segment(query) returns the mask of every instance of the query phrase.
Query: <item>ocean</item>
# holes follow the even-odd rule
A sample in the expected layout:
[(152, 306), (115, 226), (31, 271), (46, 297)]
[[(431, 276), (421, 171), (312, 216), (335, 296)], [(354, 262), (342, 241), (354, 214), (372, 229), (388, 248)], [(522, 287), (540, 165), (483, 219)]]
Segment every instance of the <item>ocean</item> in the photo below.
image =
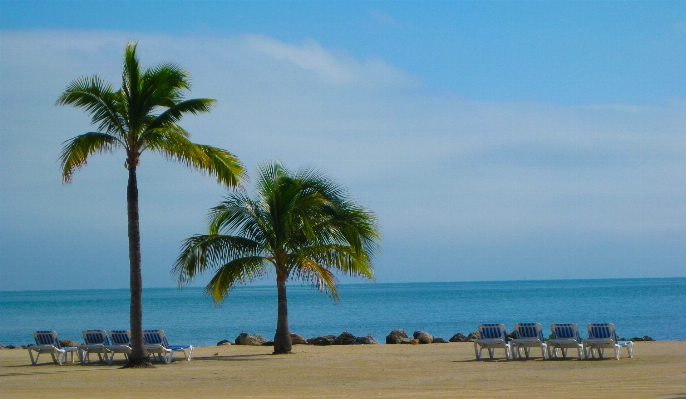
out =
[[(347, 284), (339, 286), (340, 302), (335, 302), (315, 289), (292, 282), (287, 286), (290, 330), (307, 338), (347, 331), (356, 336), (373, 335), (381, 344), (392, 330), (402, 327), (410, 336), (416, 329), (447, 339), (459, 332), (466, 335), (482, 323), (504, 323), (509, 331), (516, 322), (540, 322), (548, 335), (550, 323), (577, 323), (585, 338), (585, 324), (593, 322), (613, 322), (619, 335), (626, 338), (648, 336), (658, 340), (684, 340), (686, 336), (686, 278), (661, 278), (657, 279), (626, 279), (422, 283), (375, 283)], [(214, 345), (222, 339), (234, 340), (241, 332), (261, 335), (268, 339), (274, 338), (277, 315), (277, 294), (275, 286), (241, 286), (232, 291), (221, 305), (216, 306), (201, 288), (159, 288), (143, 289), (144, 329), (164, 329), (171, 343), (189, 343), (195, 345)], [(129, 294), (128, 289), (110, 290), (28, 291), (0, 291), (0, 344), (17, 346), (33, 342), (32, 332), (36, 330), (56, 330), (60, 338), (82, 341), (81, 331), (88, 329), (129, 329)]]

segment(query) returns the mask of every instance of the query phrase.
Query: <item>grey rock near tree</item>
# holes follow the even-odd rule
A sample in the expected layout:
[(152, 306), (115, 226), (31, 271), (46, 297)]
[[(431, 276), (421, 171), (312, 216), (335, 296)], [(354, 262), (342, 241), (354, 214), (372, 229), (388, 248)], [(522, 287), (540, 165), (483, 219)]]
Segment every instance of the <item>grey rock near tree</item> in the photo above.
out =
[(232, 342), (228, 340), (222, 340), (217, 343), (217, 346), (232, 345)]
[(387, 337), (386, 335), (386, 344), (397, 344), (407, 343), (411, 342), (405, 331), (401, 329), (396, 329), (391, 332)]
[(468, 341), (473, 341), (479, 339), (480, 339), (480, 333), (478, 332), (471, 332), (467, 337)]
[(433, 342), (434, 338), (430, 333), (422, 331), (415, 331), (413, 334), (414, 339), (418, 340), (420, 344), (429, 344)]
[(333, 343), (335, 345), (351, 345), (356, 343), (356, 337), (350, 333), (346, 331), (342, 332), (338, 337), (337, 336)]
[(378, 340), (377, 342), (371, 334), (364, 337), (357, 337), (355, 341), (357, 345), (358, 344), (378, 344)]
[(294, 333), (290, 334), (292, 345), (302, 345), (302, 344), (306, 345), (309, 343), (308, 342), (304, 337), (297, 334), (292, 334)]
[(242, 332), (235, 340), (235, 345), (248, 345), (259, 346), (268, 341), (265, 338), (259, 335), (255, 334), (249, 334)]
[(470, 340), (464, 334), (460, 333), (457, 333), (451, 337), (449, 341), (452, 342), (467, 342)]
[(326, 336), (314, 337), (307, 340), (308, 343), (312, 345), (322, 346), (326, 346), (331, 345), (333, 344), (336, 337), (333, 335), (328, 335)]

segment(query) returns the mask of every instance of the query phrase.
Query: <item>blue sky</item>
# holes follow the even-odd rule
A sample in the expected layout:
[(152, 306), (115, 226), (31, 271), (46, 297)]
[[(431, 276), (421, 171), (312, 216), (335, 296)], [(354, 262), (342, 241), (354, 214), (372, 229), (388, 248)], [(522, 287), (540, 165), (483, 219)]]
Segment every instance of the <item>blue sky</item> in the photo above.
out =
[[(383, 253), (376, 262), (378, 282), (686, 276), (686, 27), (686, 3), (680, 2), (164, 2), (0, 1), (0, 290), (128, 287), (123, 154), (97, 156), (67, 185), (62, 185), (56, 160), (64, 140), (91, 129), (83, 111), (54, 106), (55, 99), (73, 78), (97, 73), (117, 85), (124, 43), (136, 39), (143, 65), (174, 60), (189, 70), (195, 84), (188, 96), (217, 98), (218, 104), (212, 114), (186, 118), (182, 123), (197, 141), (232, 150), (253, 172), (257, 164), (277, 157), (290, 167), (316, 165), (350, 188), (351, 192), (380, 216), (384, 235)], [(204, 212), (219, 201), (223, 193), (213, 180), (147, 154), (140, 170), (144, 285), (174, 286), (169, 270), (183, 238), (203, 231)]]

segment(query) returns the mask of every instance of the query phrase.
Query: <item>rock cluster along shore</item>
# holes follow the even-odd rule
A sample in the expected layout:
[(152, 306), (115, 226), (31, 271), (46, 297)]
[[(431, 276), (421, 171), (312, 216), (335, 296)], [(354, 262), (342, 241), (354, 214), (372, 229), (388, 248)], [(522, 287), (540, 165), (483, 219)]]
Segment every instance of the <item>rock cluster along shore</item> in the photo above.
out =
[[(479, 332), (473, 332), (466, 336), (461, 333), (457, 333), (448, 340), (439, 337), (435, 337), (430, 333), (422, 331), (415, 331), (411, 340), (403, 329), (395, 329), (386, 337), (385, 344), (423, 344), (457, 342), (470, 342), (480, 338)], [(340, 345), (361, 345), (378, 344), (378, 341), (371, 335), (357, 337), (346, 331), (337, 336), (333, 335), (327, 335), (306, 339), (302, 336), (297, 334), (290, 334), (293, 345), (313, 345), (317, 346)], [(273, 342), (259, 335), (242, 332), (233, 342), (225, 339), (218, 342), (216, 346), (230, 345), (273, 346)], [(656, 341), (648, 335), (641, 337), (634, 337), (630, 339), (620, 338), (617, 340), (624, 341)], [(60, 340), (60, 345), (64, 347), (68, 347), (79, 346), (78, 342), (71, 340)], [(5, 349), (16, 349), (17, 347), (13, 345), (4, 346), (0, 343), (0, 350)], [(28, 345), (23, 345), (19, 348), (26, 349)]]
[[(329, 335), (306, 339), (302, 336), (297, 334), (290, 334), (292, 345), (316, 345), (320, 346), (337, 345), (348, 345), (379, 344), (372, 335), (363, 336), (357, 337), (346, 331), (337, 336)], [(273, 346), (273, 341), (269, 341), (265, 338), (256, 334), (249, 334), (242, 332), (234, 341), (234, 345)], [(228, 345), (232, 345), (231, 341), (225, 340), (217, 342), (217, 346)]]
[[(423, 344), (457, 342), (471, 342), (480, 338), (479, 332), (471, 332), (466, 336), (461, 333), (456, 333), (448, 340), (439, 337), (435, 337), (431, 334), (427, 332), (418, 330), (414, 332), (411, 339), (403, 329), (397, 329), (386, 335), (385, 344)], [(343, 345), (379, 344), (372, 335), (357, 337), (346, 331), (337, 336), (333, 335), (327, 335), (306, 339), (302, 336), (297, 334), (291, 334), (292, 345), (314, 345), (318, 346)], [(229, 345), (234, 345), (273, 346), (273, 342), (259, 335), (253, 334), (241, 333), (233, 342), (226, 340), (219, 341), (216, 346)], [(648, 336), (631, 338), (631, 341), (654, 341), (654, 339)], [(619, 340), (626, 340), (623, 337)]]

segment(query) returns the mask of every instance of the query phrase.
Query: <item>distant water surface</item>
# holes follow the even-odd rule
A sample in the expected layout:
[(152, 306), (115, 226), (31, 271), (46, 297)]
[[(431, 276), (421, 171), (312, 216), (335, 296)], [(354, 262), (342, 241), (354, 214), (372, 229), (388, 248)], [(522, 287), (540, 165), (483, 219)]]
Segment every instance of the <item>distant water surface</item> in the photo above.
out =
[[(666, 278), (662, 279), (624, 279), (383, 284), (368, 283), (340, 285), (339, 290), (341, 301), (336, 303), (314, 289), (293, 283), (288, 286), (289, 319), (291, 332), (310, 337), (348, 331), (357, 336), (372, 334), (381, 344), (389, 332), (397, 328), (405, 329), (410, 334), (417, 329), (448, 339), (458, 331), (468, 335), (479, 323), (504, 323), (509, 331), (516, 322), (540, 322), (548, 335), (550, 323), (577, 323), (585, 336), (585, 324), (592, 322), (613, 322), (621, 336), (630, 337), (648, 335), (659, 340), (686, 340), (686, 278)], [(164, 329), (171, 342), (212, 345), (223, 339), (233, 340), (241, 332), (257, 333), (271, 340), (275, 331), (277, 300), (276, 286), (249, 286), (236, 288), (220, 306), (215, 306), (200, 288), (161, 288), (144, 290), (144, 329)], [(129, 291), (125, 289), (113, 290), (27, 291), (0, 291), (0, 343), (19, 345), (32, 342), (32, 332), (36, 330), (56, 330), (61, 338), (82, 341), (81, 331), (87, 329), (129, 329)]]

